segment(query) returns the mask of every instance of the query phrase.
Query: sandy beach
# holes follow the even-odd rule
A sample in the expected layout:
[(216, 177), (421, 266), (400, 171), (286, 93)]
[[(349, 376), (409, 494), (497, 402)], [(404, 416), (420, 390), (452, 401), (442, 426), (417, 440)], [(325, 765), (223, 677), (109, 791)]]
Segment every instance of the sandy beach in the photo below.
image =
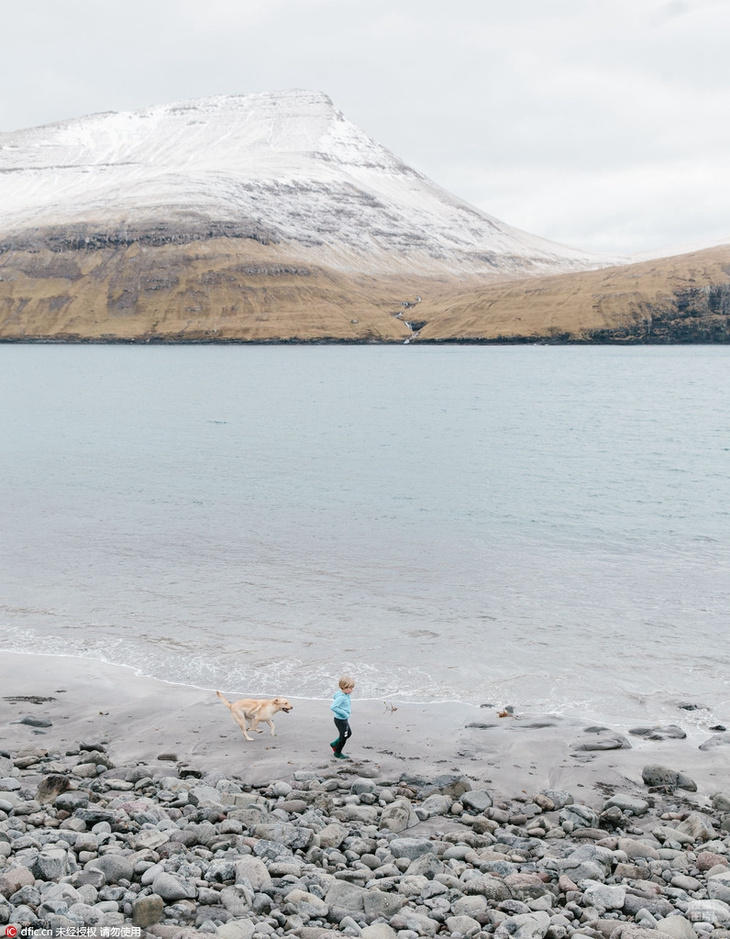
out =
[[(323, 770), (333, 763), (328, 746), (333, 730), (328, 700), (292, 699), (293, 712), (276, 716), (277, 736), (271, 737), (267, 728), (248, 743), (212, 690), (195, 688), (144, 678), (131, 669), (78, 658), (4, 653), (0, 667), (3, 689), (0, 706), (3, 735), (0, 749), (16, 751), (27, 745), (63, 752), (83, 742), (103, 741), (116, 764), (170, 762), (208, 772), (215, 770), (234, 774), (248, 784), (288, 778), (297, 770)], [(599, 750), (575, 750), (576, 742), (598, 739), (583, 723), (551, 715), (518, 714), (499, 718), (496, 708), (449, 704), (418, 704), (359, 700), (353, 695), (352, 738), (347, 747), (354, 765), (365, 774), (396, 780), (406, 773), (426, 780), (447, 772), (459, 771), (494, 794), (495, 800), (538, 792), (547, 787), (579, 792), (586, 803), (600, 803), (611, 790), (646, 793), (641, 771), (646, 764), (660, 764), (688, 775), (698, 784), (695, 797), (700, 805), (724, 787), (730, 765), (730, 747), (726, 745), (704, 751), (697, 748), (712, 735), (689, 731), (686, 739), (651, 740), (626, 735), (630, 748)], [(222, 689), (232, 701), (236, 690)], [(37, 720), (50, 721), (50, 726), (37, 726)], [(20, 722), (30, 716), (34, 724)]]

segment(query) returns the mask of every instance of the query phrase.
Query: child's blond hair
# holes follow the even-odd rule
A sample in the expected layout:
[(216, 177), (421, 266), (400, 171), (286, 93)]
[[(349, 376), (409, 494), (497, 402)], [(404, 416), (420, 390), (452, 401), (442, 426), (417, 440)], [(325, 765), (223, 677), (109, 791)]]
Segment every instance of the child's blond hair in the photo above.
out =
[(346, 689), (353, 689), (355, 686), (355, 680), (348, 676), (342, 676), (339, 681), (339, 688), (344, 691)]

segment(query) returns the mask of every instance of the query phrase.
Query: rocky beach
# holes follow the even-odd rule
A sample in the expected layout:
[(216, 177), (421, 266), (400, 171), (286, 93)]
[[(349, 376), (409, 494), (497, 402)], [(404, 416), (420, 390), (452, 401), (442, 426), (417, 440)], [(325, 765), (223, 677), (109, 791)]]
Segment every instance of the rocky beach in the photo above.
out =
[(263, 733), (248, 744), (210, 691), (152, 681), (127, 669), (76, 659), (6, 654), (3, 659), (3, 733), (0, 760), (0, 921), (8, 935), (21, 934), (184, 937), (202, 933), (240, 939), (289, 934), (311, 939), (337, 934), (384, 939), (439, 935), (528, 939), (663, 939), (730, 936), (730, 797), (724, 729), (685, 735), (681, 726), (633, 728), (628, 734), (550, 716), (522, 716), (508, 708), (354, 702), (350, 761), (335, 761), (328, 753), (329, 701), (294, 701), (293, 713), (277, 717), (277, 737)]

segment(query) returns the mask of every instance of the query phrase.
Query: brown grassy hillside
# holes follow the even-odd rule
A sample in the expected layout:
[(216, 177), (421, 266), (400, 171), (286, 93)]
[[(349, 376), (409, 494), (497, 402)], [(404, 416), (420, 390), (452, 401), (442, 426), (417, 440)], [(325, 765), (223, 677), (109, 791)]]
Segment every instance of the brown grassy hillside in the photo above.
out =
[(349, 276), (292, 260), (275, 245), (264, 246), (255, 241), (220, 238), (186, 245), (143, 246), (138, 244), (97, 249), (56, 252), (44, 248), (36, 251), (7, 251), (0, 258), (0, 339), (130, 340), (310, 340), (320, 338), (350, 341), (403, 341), (411, 332), (396, 315), (414, 294), (416, 282)]
[(486, 286), (463, 292), (451, 302), (442, 303), (429, 319), (425, 308), (420, 311), (428, 322), (419, 335), (422, 340), (489, 340), (550, 339), (566, 341), (648, 341), (658, 342), (730, 341), (730, 246), (722, 246), (694, 253), (582, 273), (525, 279)]
[[(9, 249), (0, 254), (0, 340), (133, 341), (239, 340), (244, 341), (404, 341), (418, 336), (418, 341), (644, 341), (655, 342), (730, 341), (730, 246), (664, 259), (582, 273), (486, 282), (445, 277), (367, 277), (360, 273), (347, 274), (346, 258), (336, 272), (307, 262), (306, 255), (291, 256), (284, 245), (262, 244), (255, 240), (219, 237), (187, 244), (142, 245), (138, 243), (57, 250), (47, 247)], [(419, 296), (423, 299), (414, 306), (405, 306)]]

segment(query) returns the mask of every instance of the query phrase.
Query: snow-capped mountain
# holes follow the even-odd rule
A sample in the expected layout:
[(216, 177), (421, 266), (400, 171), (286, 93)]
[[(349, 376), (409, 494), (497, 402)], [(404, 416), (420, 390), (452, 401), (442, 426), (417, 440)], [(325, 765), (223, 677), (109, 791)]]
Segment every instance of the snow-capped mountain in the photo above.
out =
[(396, 274), (504, 276), (597, 268), (616, 261), (549, 242), (511, 227), (456, 198), (408, 166), (349, 122), (324, 94), (296, 91), (201, 99), (126, 113), (104, 113), (0, 136), (0, 245), (5, 251), (49, 248), (54, 252), (85, 247), (181, 244), (221, 237), (252, 240), (286, 249), (286, 256), (337, 271), (385, 275)]

